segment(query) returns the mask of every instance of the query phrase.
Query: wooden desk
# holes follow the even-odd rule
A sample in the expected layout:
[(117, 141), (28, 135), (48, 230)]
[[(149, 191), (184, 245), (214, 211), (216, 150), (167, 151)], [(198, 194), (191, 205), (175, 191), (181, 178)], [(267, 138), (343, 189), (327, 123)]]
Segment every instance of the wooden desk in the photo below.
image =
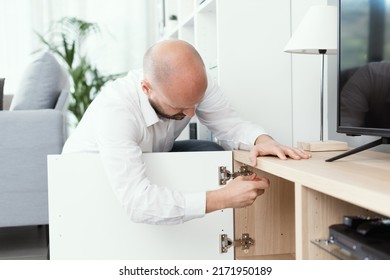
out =
[[(337, 152), (317, 152), (312, 154), (312, 158), (308, 160), (280, 160), (274, 157), (263, 157), (258, 159), (257, 167), (251, 169), (261, 177), (269, 177), (272, 187), (250, 207), (236, 210), (235, 215), (236, 237), (243, 232), (248, 232), (255, 240), (255, 246), (244, 252), (237, 250), (236, 259), (334, 259), (332, 255), (311, 242), (320, 239), (328, 239), (328, 225), (341, 223), (344, 215), (377, 215), (390, 216), (390, 154), (369, 151), (365, 151), (358, 154), (347, 157), (334, 162), (325, 162), (325, 160), (339, 153)], [(243, 165), (249, 165), (248, 152), (242, 151), (234, 151), (234, 165), (236, 169)]]

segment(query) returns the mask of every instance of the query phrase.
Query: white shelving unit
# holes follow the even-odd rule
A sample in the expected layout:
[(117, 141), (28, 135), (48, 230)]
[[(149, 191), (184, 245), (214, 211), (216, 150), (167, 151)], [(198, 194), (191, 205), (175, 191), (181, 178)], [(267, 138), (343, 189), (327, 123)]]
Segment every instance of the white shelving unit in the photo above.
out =
[(174, 26), (167, 20), (160, 39), (179, 39), (184, 40), (194, 45), (200, 53), (208, 68), (213, 68), (217, 67), (217, 17), (216, 0), (206, 0), (202, 1), (198, 0), (166, 0), (161, 2), (165, 5), (165, 20), (174, 15), (178, 18)]
[[(159, 13), (162, 17), (159, 21), (161, 26), (161, 22), (173, 15), (178, 16), (175, 26), (166, 23), (165, 28), (160, 28), (160, 39), (179, 39), (187, 41), (196, 47), (203, 59), (207, 68), (219, 84), (229, 99), (233, 108), (245, 119), (260, 124), (281, 143), (292, 145), (291, 70), (291, 63), (290, 56), (282, 51), (290, 36), (290, 1), (226, 0), (160, 0), (159, 5), (164, 5), (164, 13)], [(210, 139), (211, 135), (205, 128), (198, 123), (198, 139)], [(181, 138), (185, 138), (189, 131), (184, 131)]]

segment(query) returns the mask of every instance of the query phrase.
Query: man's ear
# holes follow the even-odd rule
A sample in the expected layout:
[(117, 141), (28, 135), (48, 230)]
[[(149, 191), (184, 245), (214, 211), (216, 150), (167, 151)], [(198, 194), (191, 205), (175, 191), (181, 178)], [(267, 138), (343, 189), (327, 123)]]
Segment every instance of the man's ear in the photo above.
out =
[(148, 82), (144, 80), (142, 80), (141, 83), (141, 87), (144, 93), (149, 97), (150, 95), (150, 87)]

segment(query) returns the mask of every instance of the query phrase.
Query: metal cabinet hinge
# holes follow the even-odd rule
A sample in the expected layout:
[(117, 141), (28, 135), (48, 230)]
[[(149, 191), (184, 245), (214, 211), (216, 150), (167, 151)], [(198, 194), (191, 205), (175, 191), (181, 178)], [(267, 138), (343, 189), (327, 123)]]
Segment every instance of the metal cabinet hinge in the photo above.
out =
[(227, 253), (229, 248), (234, 245), (234, 247), (241, 247), (242, 250), (247, 250), (251, 247), (250, 246), (254, 245), (255, 240), (251, 238), (249, 234), (247, 233), (242, 234), (242, 235), (240, 239), (232, 241), (227, 235), (228, 234), (221, 234), (220, 237), (220, 253)]
[(228, 180), (236, 178), (238, 176), (249, 176), (253, 174), (253, 173), (250, 169), (249, 171), (249, 167), (245, 165), (241, 166), (239, 171), (232, 173), (228, 170), (227, 170), (225, 166), (221, 166), (217, 169), (219, 169), (219, 184), (222, 185), (226, 185), (226, 184)]

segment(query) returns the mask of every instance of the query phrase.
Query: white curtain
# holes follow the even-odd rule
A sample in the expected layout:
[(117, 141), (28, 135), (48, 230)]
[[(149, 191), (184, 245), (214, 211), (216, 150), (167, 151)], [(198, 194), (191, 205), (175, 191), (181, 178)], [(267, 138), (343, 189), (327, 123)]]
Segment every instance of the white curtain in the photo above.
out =
[(112, 74), (127, 71), (134, 68), (142, 67), (142, 56), (145, 51), (155, 40), (154, 15), (154, 0), (27, 0), (0, 0), (0, 77), (6, 78), (5, 89), (5, 94), (14, 94), (18, 87), (19, 81), (27, 65), (33, 57), (32, 53), (43, 47), (35, 33), (43, 34), (47, 31), (51, 23), (65, 16), (74, 16), (87, 21), (98, 23), (101, 33), (89, 41), (87, 47), (89, 57), (99, 68), (104, 74)]

